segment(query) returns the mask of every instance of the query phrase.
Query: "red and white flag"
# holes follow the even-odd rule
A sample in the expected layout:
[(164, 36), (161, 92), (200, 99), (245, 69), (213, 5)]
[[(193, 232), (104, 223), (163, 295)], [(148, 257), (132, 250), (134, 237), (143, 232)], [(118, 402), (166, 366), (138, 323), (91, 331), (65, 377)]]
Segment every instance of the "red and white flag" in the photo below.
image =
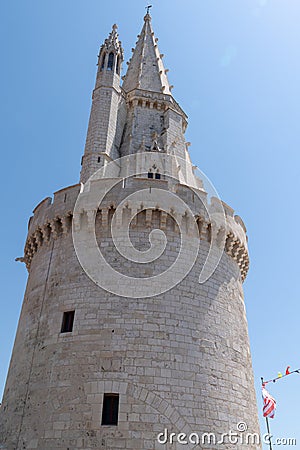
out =
[(274, 418), (276, 407), (276, 402), (275, 400), (269, 393), (265, 388), (263, 385), (262, 390), (262, 395), (264, 404), (263, 409), (263, 416), (266, 417), (270, 418)]

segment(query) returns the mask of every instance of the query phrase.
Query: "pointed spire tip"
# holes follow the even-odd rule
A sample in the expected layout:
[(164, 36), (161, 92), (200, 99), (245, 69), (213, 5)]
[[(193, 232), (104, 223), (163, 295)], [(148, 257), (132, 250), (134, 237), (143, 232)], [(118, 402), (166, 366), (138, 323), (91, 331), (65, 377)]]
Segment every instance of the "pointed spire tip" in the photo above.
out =
[(170, 85), (165, 72), (163, 61), (163, 54), (159, 52), (157, 43), (158, 39), (156, 39), (150, 23), (151, 17), (149, 11), (151, 4), (147, 8), (147, 12), (144, 18), (145, 23), (143, 25), (142, 31), (138, 36), (138, 40), (136, 43), (136, 47), (133, 49), (131, 62), (128, 62), (128, 69), (122, 86), (125, 92), (130, 92), (136, 89), (153, 92), (162, 93), (165, 95), (171, 95)]

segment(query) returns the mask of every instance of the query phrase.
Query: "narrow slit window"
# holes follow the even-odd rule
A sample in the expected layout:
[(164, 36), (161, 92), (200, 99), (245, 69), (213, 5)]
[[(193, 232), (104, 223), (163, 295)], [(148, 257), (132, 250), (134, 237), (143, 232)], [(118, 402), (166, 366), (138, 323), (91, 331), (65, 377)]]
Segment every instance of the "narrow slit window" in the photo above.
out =
[(155, 175), (155, 179), (161, 179), (161, 177), (160, 173), (156, 173)]
[(108, 63), (107, 68), (109, 70), (113, 70), (114, 58), (114, 54), (111, 52), (109, 55), (108, 59)]
[(148, 172), (148, 178), (153, 178), (153, 173), (152, 172)]
[(99, 156), (98, 158), (98, 163), (102, 162), (101, 161), (101, 158)]
[(63, 317), (61, 329), (61, 333), (72, 332), (73, 328), (74, 319), (75, 311), (73, 310), (71, 311), (66, 311), (63, 313)]
[(115, 427), (118, 423), (119, 398), (119, 394), (114, 394), (110, 393), (112, 394), (104, 394), (103, 402), (102, 417), (101, 425), (115, 425)]

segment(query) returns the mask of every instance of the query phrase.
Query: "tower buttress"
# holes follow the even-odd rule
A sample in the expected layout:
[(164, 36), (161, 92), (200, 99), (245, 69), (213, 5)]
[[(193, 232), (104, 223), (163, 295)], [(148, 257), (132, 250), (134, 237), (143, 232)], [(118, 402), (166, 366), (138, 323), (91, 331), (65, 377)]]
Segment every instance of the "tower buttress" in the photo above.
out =
[(120, 83), (120, 76), (123, 59), (123, 49), (118, 38), (117, 25), (113, 25), (112, 30), (109, 36), (101, 47), (98, 58), (98, 67), (95, 86), (92, 98), (92, 104), (87, 134), (85, 149), (82, 161), (82, 167), (80, 181), (84, 182), (97, 170), (108, 162), (119, 157), (116, 132), (119, 107), (122, 97)]

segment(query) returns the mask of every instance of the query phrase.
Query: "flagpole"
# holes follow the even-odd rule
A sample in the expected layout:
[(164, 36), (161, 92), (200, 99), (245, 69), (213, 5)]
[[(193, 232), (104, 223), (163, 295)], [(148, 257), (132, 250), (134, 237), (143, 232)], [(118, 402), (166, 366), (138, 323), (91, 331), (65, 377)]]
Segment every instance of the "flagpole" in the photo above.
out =
[[(270, 450), (272, 450), (272, 444), (270, 430), (268, 417), (264, 418), (266, 419), (267, 433), (268, 431), (269, 444)], [(261, 378), (262, 386), (264, 385), (264, 381), (262, 376)]]

